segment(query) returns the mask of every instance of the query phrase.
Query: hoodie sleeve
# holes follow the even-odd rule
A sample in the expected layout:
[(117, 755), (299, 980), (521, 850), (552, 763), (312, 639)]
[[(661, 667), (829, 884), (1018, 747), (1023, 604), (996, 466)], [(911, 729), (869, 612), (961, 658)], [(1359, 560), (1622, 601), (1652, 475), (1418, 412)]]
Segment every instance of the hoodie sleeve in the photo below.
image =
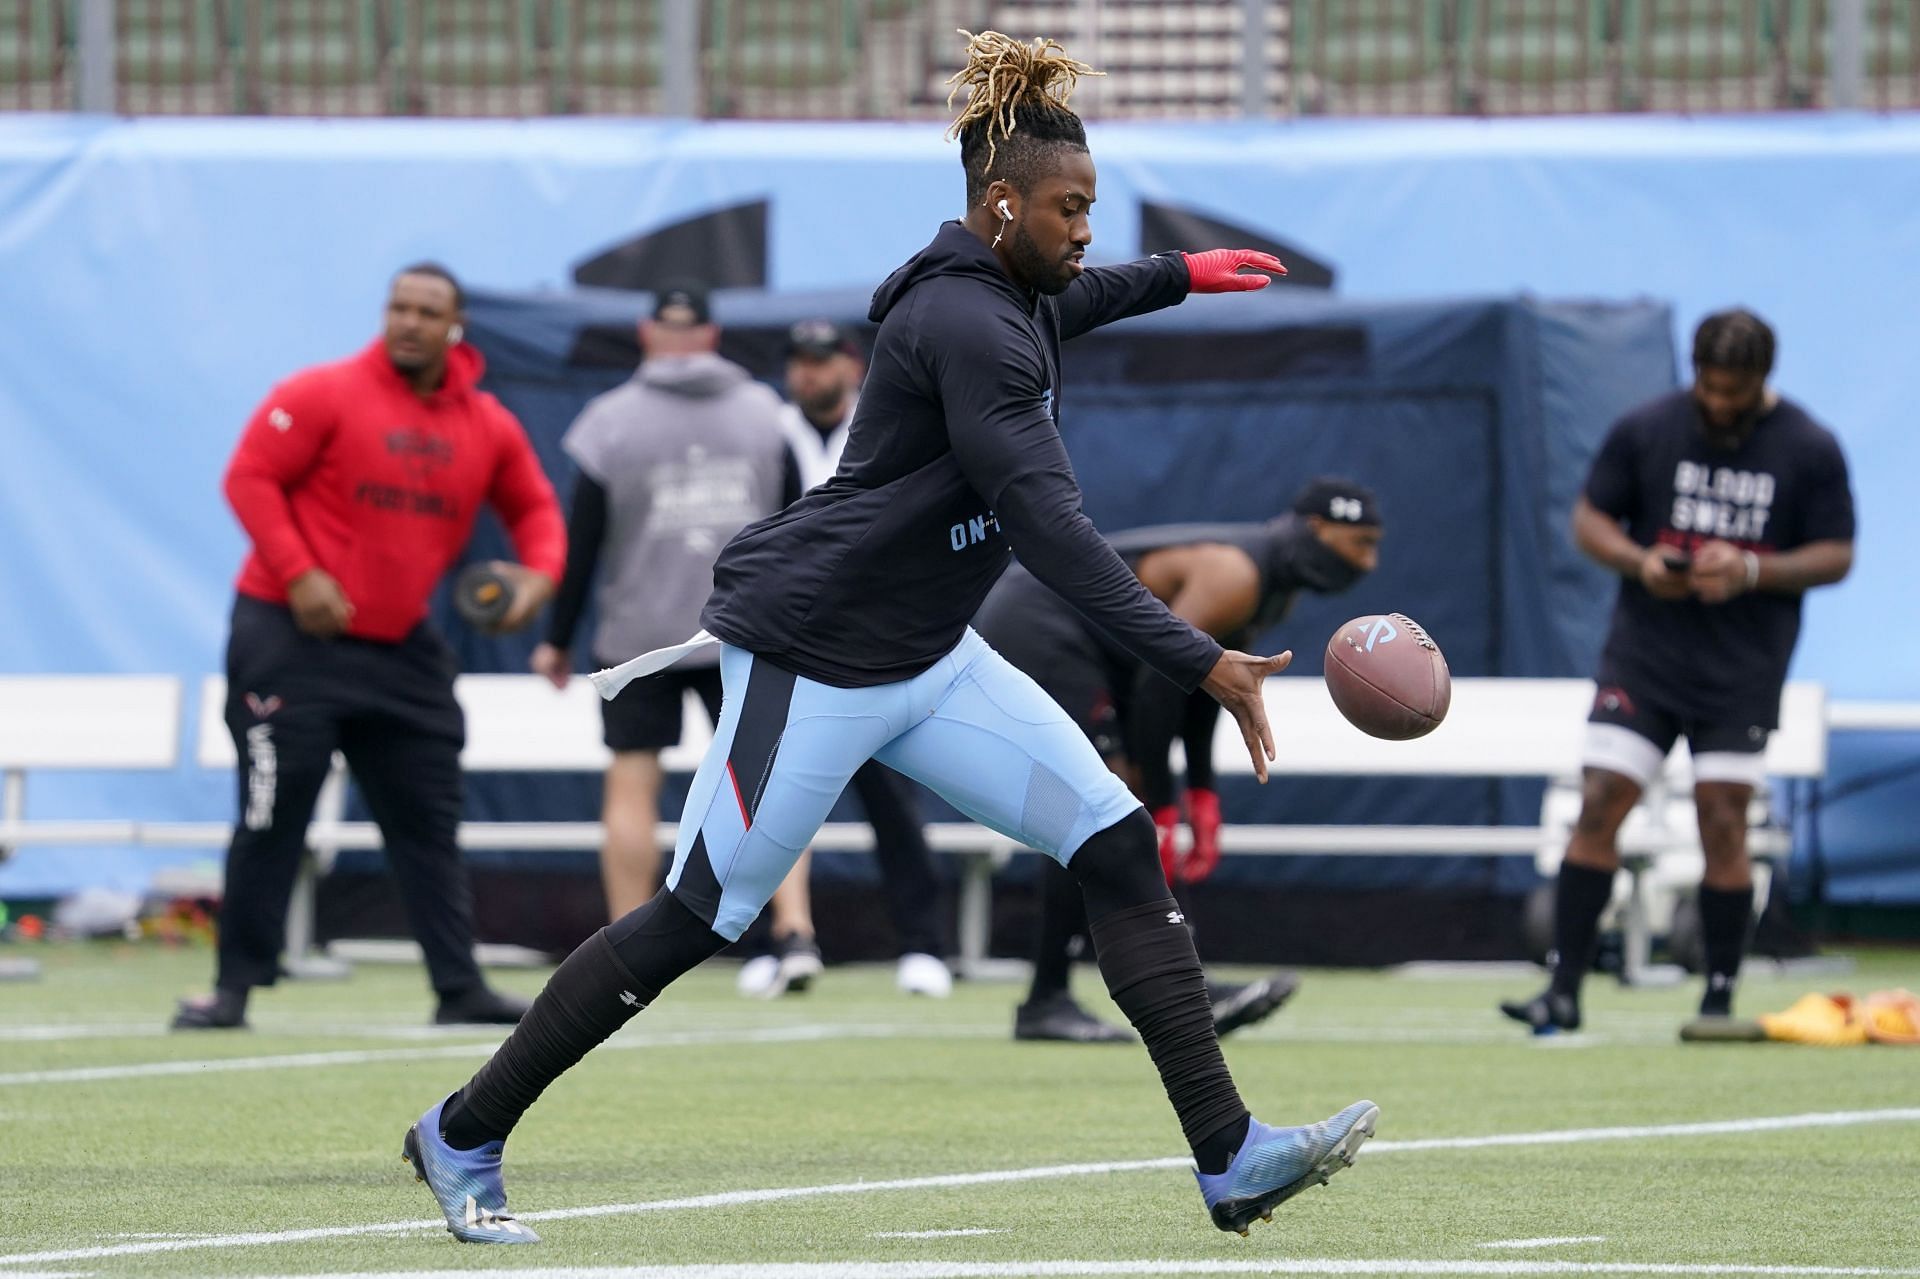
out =
[(284, 587), (318, 564), (318, 560), (294, 518), (287, 494), (303, 481), (330, 442), (338, 425), (334, 394), (321, 372), (308, 370), (275, 387), (251, 417), (227, 469), (223, 487), (230, 504), (263, 563)]
[(1086, 268), (1057, 299), (1061, 339), (1069, 340), (1108, 323), (1176, 305), (1186, 297), (1190, 278), (1183, 258), (1178, 253), (1168, 253), (1117, 266)]
[(1035, 337), (998, 309), (930, 305), (916, 298), (921, 321), (915, 343), (943, 406), (951, 446), (964, 476), (990, 504), (1017, 557), (1027, 569), (1135, 655), (1187, 691), (1200, 685), (1223, 651), (1210, 637), (1174, 617), (1140, 582), (1084, 515), (1077, 483), (1047, 404), (1048, 381)]
[(500, 434), (499, 453), (488, 498), (506, 529), (521, 563), (557, 582), (562, 578), (567, 556), (566, 526), (556, 496), (521, 425), (504, 406), (492, 404)]

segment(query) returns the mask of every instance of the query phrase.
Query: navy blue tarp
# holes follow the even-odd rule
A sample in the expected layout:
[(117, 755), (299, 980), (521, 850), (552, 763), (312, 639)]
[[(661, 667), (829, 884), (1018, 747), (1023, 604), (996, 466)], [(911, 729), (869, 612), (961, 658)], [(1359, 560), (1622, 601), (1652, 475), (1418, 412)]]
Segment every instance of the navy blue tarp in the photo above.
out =
[[(1609, 579), (1570, 546), (1566, 518), (1588, 461), (1611, 421), (1627, 408), (1676, 384), (1670, 313), (1662, 303), (1552, 303), (1529, 299), (1370, 304), (1277, 290), (1263, 295), (1191, 298), (1184, 306), (1114, 326), (1067, 346), (1062, 425), (1093, 520), (1107, 530), (1153, 523), (1268, 518), (1312, 475), (1342, 472), (1380, 492), (1388, 528), (1380, 570), (1344, 597), (1308, 598), (1265, 643), (1296, 650), (1293, 677), (1317, 678), (1325, 638), (1349, 616), (1398, 609), (1420, 619), (1439, 640), (1456, 675), (1588, 675), (1612, 596)], [(590, 290), (549, 294), (476, 294), (467, 330), (489, 359), (486, 383), (523, 421), (564, 496), (573, 477), (557, 441), (585, 400), (626, 378), (638, 356), (633, 333), (647, 296)], [(1537, 785), (1353, 779), (1301, 779), (1229, 786), (1225, 801), (1230, 820), (1253, 822), (1511, 822), (1537, 819)], [(717, 298), (725, 352), (777, 382), (782, 334), (792, 320), (819, 314), (864, 327), (865, 294), (777, 295), (738, 291)], [(1473, 859), (1302, 859), (1232, 868), (1227, 873), (1308, 877), (1320, 882), (1522, 886), (1532, 871)], [(475, 818), (578, 819), (597, 811), (597, 779), (472, 779)], [(448, 616), (440, 613), (469, 670), (523, 670), (535, 635), (488, 640)], [(500, 530), (485, 525), (469, 553), (482, 559), (504, 552)]]

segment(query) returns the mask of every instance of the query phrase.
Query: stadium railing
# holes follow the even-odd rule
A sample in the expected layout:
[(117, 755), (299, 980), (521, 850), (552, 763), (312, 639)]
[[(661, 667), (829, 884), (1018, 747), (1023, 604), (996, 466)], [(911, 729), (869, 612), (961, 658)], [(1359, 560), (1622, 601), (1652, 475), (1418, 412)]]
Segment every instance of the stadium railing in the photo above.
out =
[(0, 20), (0, 109), (114, 111), (137, 114), (444, 115), (512, 117), (597, 112), (693, 117), (946, 119), (946, 80), (963, 56), (954, 28), (1052, 36), (1111, 75), (1083, 83), (1075, 105), (1092, 119), (1310, 115), (1515, 114), (1604, 111), (1745, 111), (1837, 106), (1885, 110), (1920, 105), (1920, 0), (18, 0)]
[[(1390, 744), (1367, 738), (1342, 720), (1319, 680), (1283, 677), (1268, 682), (1267, 700), (1277, 732), (1275, 775), (1547, 778), (1540, 821), (1532, 826), (1228, 825), (1222, 836), (1226, 852), (1250, 855), (1532, 855), (1546, 871), (1554, 867), (1578, 806), (1579, 750), (1592, 684), (1586, 680), (1459, 679), (1447, 722), (1430, 737)], [(123, 845), (221, 847), (230, 836), (227, 822), (29, 820), (26, 815), (26, 774), (42, 769), (164, 770), (176, 767), (182, 730), (180, 682), (172, 677), (106, 676), (0, 677), (0, 771), (5, 775), (5, 808), (0, 813), (0, 853), (20, 845)], [(582, 679), (560, 693), (534, 676), (468, 675), (455, 686), (469, 718), (464, 766), (472, 771), (597, 772), (606, 765), (593, 689)], [(1655, 894), (1698, 879), (1700, 853), (1692, 816), (1686, 755), (1676, 751), (1663, 780), (1623, 830), (1622, 917), (1634, 972), (1644, 968), (1656, 914)], [(1769, 744), (1768, 773), (1778, 779), (1816, 779), (1824, 774), (1829, 732), (1920, 728), (1920, 705), (1828, 702), (1818, 684), (1788, 686), (1781, 728)], [(993, 874), (1018, 851), (1011, 841), (969, 822), (942, 822), (928, 828), (934, 849), (962, 859), (958, 961), (962, 973), (985, 970)], [(342, 849), (379, 847), (379, 833), (371, 823), (346, 821), (345, 771), (337, 759), (308, 836), (314, 858), (289, 921), (289, 955), (304, 960), (312, 944), (312, 880)], [(598, 822), (464, 822), (459, 839), (467, 849), (592, 850), (601, 842)], [(208, 677), (191, 712), (198, 766), (229, 771), (236, 760), (222, 717), (224, 680)], [(682, 743), (662, 758), (670, 771), (691, 771), (711, 736), (703, 712), (689, 700)], [(1753, 848), (1761, 860), (1778, 861), (1788, 851), (1788, 834), (1757, 797)], [(855, 852), (872, 848), (872, 831), (862, 823), (828, 823), (814, 847)], [(1213, 749), (1219, 772), (1246, 774), (1251, 766), (1236, 729), (1224, 718)], [(670, 847), (676, 828), (664, 822), (659, 837)]]

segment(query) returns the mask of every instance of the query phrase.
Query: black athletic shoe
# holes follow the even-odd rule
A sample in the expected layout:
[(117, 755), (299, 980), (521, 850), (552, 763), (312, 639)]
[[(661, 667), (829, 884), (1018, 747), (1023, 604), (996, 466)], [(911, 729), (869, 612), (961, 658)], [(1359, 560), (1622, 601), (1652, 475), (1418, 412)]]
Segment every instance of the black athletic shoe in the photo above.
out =
[(530, 1008), (529, 1001), (484, 986), (440, 1002), (434, 1016), (434, 1025), (482, 1024), (487, 1025), (513, 1025), (518, 1023)]
[(169, 1028), (176, 1030), (247, 1029), (245, 1012), (248, 996), (246, 991), (216, 989), (212, 994), (180, 1000)]
[(1510, 1018), (1528, 1025), (1534, 1035), (1548, 1035), (1566, 1031), (1577, 1031), (1581, 1025), (1581, 1016), (1577, 1000), (1548, 990), (1527, 1001), (1504, 1001), (1499, 1006), (1501, 1012)]
[(1089, 1043), (1132, 1043), (1138, 1041), (1132, 1031), (1100, 1020), (1081, 1007), (1065, 992), (1034, 1002), (1023, 1003), (1016, 1010), (1014, 1038), (1020, 1040)]
[(821, 953), (814, 936), (795, 933), (773, 939), (773, 951), (779, 961), (777, 993), (804, 993), (824, 969)]
[(1217, 1036), (1223, 1037), (1240, 1028), (1258, 1023), (1276, 1012), (1299, 988), (1299, 976), (1291, 971), (1281, 970), (1258, 980), (1246, 983), (1208, 982), (1208, 988)]

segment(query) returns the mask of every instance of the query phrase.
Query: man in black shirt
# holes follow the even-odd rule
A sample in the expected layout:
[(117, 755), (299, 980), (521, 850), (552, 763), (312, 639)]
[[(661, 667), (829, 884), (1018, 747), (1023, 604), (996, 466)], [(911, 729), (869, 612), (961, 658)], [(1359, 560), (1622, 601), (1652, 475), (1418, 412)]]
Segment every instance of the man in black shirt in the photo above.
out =
[(517, 1031), (463, 1089), (426, 1110), (402, 1147), (461, 1241), (514, 1244), (534, 1237), (507, 1212), (500, 1164), (503, 1141), (542, 1090), (686, 972), (739, 935), (812, 837), (854, 771), (873, 757), (926, 784), (968, 814), (1069, 866), (1082, 886), (1103, 978), (1150, 1052), (1194, 1155), (1204, 1204), (1217, 1227), (1236, 1231), (1350, 1163), (1379, 1111), (1363, 1100), (1314, 1125), (1276, 1130), (1251, 1120), (1220, 1054), (1199, 961), (1159, 867), (1153, 823), (1062, 710), (967, 627), (1011, 554), (1183, 689), (1204, 687), (1237, 717), (1259, 778), (1273, 754), (1261, 686), (1288, 661), (1230, 651), (1172, 614), (1143, 587), (1087, 520), (1058, 430), (1059, 343), (1102, 324), (1177, 303), (1189, 292), (1242, 291), (1264, 285), (1239, 269), (1285, 270), (1267, 255), (1237, 250), (1167, 255), (1115, 268), (1083, 268), (1096, 180), (1082, 125), (1064, 103), (1082, 67), (1045, 40), (1027, 46), (990, 31), (972, 39), (959, 81), (973, 91), (958, 121), (968, 210), (879, 288), (870, 315), (878, 327), (868, 376), (837, 474), (779, 514), (745, 527), (720, 555), (701, 635), (594, 677), (604, 692), (718, 639), (726, 698), (721, 721), (685, 803), (673, 871), (660, 895), (582, 944), (557, 970)]
[(1764, 754), (1800, 625), (1804, 591), (1843, 580), (1852, 565), (1854, 513), (1845, 460), (1833, 435), (1766, 385), (1776, 347), (1771, 329), (1751, 311), (1731, 310), (1706, 317), (1695, 334), (1693, 386), (1633, 410), (1615, 426), (1597, 456), (1573, 517), (1574, 539), (1585, 553), (1624, 578), (1600, 662), (1585, 754), (1582, 808), (1555, 886), (1555, 969), (1548, 989), (1531, 1000), (1502, 1003), (1502, 1011), (1542, 1033), (1579, 1028), (1579, 991), (1619, 864), (1616, 832), (1680, 736), (1689, 739), (1705, 871), (1699, 899), (1706, 964), (1702, 1019), (1728, 1017), (1754, 900), (1746, 841), (1748, 803), (1764, 775)]
[[(1212, 782), (1213, 733), (1219, 704), (1201, 694), (1187, 693), (1107, 639), (1064, 599), (1016, 565), (997, 584), (973, 623), (984, 638), (1058, 702), (1145, 803), (1157, 827), (1161, 864), (1169, 885), (1198, 883), (1211, 874), (1219, 859), (1220, 804)], [(1300, 490), (1287, 513), (1261, 523), (1147, 527), (1108, 539), (1145, 585), (1177, 615), (1226, 645), (1245, 646), (1283, 621), (1302, 589), (1329, 595), (1344, 591), (1377, 566), (1382, 531), (1378, 500), (1368, 488), (1343, 479), (1322, 476)], [(1071, 955), (1087, 927), (1080, 893), (1069, 871), (1056, 865), (1042, 867), (1039, 922), (1030, 995), (1015, 1013), (1016, 1039), (1130, 1043), (1132, 1033), (1092, 1016), (1071, 997)], [(1267, 1018), (1293, 993), (1298, 979), (1284, 971), (1249, 983), (1208, 982), (1218, 1035)], [(1183, 853), (1175, 836), (1181, 816), (1168, 754), (1175, 739), (1184, 741), (1187, 761), (1186, 816), (1192, 840)]]

